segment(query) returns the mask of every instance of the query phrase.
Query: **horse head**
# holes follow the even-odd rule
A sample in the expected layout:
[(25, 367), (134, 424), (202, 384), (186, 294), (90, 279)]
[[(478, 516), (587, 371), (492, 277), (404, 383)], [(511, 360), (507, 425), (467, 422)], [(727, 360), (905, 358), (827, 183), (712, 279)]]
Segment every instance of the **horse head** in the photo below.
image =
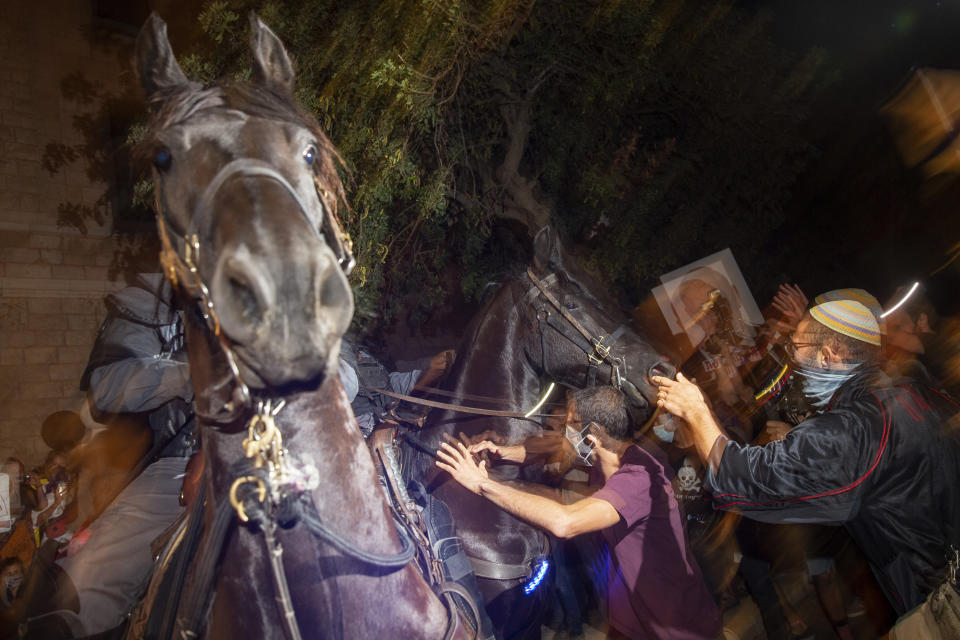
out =
[(298, 107), (292, 93), (295, 76), (292, 63), (278, 37), (255, 16), (251, 16), (252, 81), (204, 88), (188, 80), (174, 57), (163, 20), (152, 14), (136, 41), (136, 65), (143, 88), (154, 113), (149, 135), (139, 146), (152, 162), (158, 226), (163, 247), (161, 258), (167, 275), (187, 297), (196, 301), (210, 331), (219, 339), (238, 384), (258, 388), (317, 384), (335, 371), (340, 339), (351, 319), (354, 305), (346, 276), (353, 263), (348, 238), (341, 232), (337, 211), (344, 202), (335, 149), (314, 120)]
[(595, 384), (613, 384), (626, 394), (637, 411), (649, 415), (655, 402), (657, 390), (650, 377), (657, 375), (672, 377), (676, 370), (669, 360), (631, 327), (628, 319), (617, 314), (620, 306), (616, 300), (608, 299), (603, 288), (566, 254), (555, 233), (549, 226), (539, 231), (534, 240), (534, 263), (523, 282), (529, 323), (537, 327), (526, 340), (527, 357), (541, 373), (576, 387)]

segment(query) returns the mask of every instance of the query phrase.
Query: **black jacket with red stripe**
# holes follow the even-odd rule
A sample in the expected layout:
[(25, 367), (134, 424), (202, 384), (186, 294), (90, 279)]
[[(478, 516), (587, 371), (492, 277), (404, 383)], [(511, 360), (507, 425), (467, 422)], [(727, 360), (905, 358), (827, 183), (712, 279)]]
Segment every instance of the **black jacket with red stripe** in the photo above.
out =
[(875, 368), (860, 372), (836, 393), (828, 410), (796, 426), (784, 440), (761, 446), (743, 446), (718, 440), (711, 458), (719, 461), (715, 471), (707, 474), (706, 485), (713, 491), (715, 508), (740, 510), (749, 518), (776, 523), (843, 523), (865, 554), (894, 608), (901, 613), (921, 603), (945, 576), (949, 545), (960, 546), (960, 438), (949, 430), (949, 419), (958, 413), (956, 401), (931, 388), (922, 389), (908, 380), (895, 386)]

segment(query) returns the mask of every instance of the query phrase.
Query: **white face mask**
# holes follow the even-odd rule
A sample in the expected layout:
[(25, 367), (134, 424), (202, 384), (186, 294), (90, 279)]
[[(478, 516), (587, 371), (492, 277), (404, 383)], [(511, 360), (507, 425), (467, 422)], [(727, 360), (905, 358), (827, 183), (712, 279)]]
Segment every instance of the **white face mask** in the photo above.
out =
[(569, 425), (566, 426), (566, 438), (573, 446), (580, 460), (587, 466), (593, 466), (589, 459), (593, 453), (594, 445), (592, 441), (587, 438), (589, 428), (595, 423), (591, 422), (584, 426), (582, 430), (578, 431)]
[(5, 599), (11, 600), (15, 599), (23, 580), (22, 574), (16, 574), (5, 577), (3, 587)]

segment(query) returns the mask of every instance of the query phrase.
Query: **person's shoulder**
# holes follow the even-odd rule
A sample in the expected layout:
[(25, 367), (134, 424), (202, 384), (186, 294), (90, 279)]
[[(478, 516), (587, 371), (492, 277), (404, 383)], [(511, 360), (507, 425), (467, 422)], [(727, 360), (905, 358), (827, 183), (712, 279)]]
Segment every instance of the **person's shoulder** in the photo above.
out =
[(828, 446), (828, 448), (854, 446), (869, 435), (872, 425), (878, 421), (872, 418), (874, 413), (879, 414), (879, 406), (875, 400), (871, 405), (864, 401), (840, 406), (811, 417), (797, 425), (787, 434), (785, 442), (795, 443), (816, 441), (818, 447)]
[(668, 465), (667, 461), (653, 452), (637, 444), (632, 444), (623, 454), (620, 468), (611, 476), (611, 480), (617, 477), (619, 482), (651, 482), (655, 478), (664, 478), (667, 482), (667, 471)]
[(648, 470), (652, 464), (663, 469), (670, 466), (669, 460), (665, 451), (647, 437), (641, 436), (627, 448), (622, 459), (623, 465), (640, 466)]

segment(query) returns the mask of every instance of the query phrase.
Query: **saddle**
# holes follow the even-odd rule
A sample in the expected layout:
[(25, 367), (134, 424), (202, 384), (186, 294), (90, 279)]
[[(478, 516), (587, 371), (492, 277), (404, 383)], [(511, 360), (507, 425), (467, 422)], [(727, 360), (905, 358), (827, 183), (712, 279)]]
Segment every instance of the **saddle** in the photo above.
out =
[(421, 574), (437, 595), (455, 607), (460, 619), (466, 623), (475, 638), (494, 638), (493, 626), (486, 612), (470, 562), (456, 533), (452, 517), (445, 504), (428, 493), (423, 484), (415, 480), (405, 483), (399, 461), (399, 436), (397, 423), (386, 422), (373, 431), (367, 441), (386, 499), (394, 516), (408, 531), (417, 548), (417, 566)]

